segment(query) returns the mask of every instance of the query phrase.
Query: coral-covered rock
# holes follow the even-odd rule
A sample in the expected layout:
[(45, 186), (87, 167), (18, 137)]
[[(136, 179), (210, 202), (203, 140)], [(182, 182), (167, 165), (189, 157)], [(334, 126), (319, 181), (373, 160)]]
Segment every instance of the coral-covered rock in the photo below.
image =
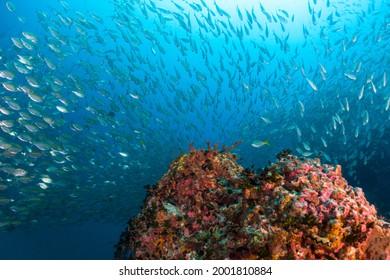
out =
[(278, 161), (258, 172), (246, 169), (236, 163), (237, 156), (227, 151), (219, 151), (210, 147), (206, 150), (196, 150), (191, 146), (189, 153), (182, 155), (172, 162), (168, 171), (154, 188), (150, 188), (141, 213), (129, 221), (129, 227), (121, 236), (121, 240), (117, 245), (116, 258), (155, 259), (390, 259), (390, 230), (387, 223), (378, 219), (376, 210), (365, 198), (362, 189), (350, 186), (342, 176), (341, 167), (321, 164), (319, 159), (299, 159), (286, 152), (278, 154)]

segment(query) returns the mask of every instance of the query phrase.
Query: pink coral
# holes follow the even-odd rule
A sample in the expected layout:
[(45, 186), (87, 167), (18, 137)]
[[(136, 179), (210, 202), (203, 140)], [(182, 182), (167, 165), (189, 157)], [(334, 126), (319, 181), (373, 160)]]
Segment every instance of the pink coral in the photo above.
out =
[(319, 159), (300, 159), (287, 153), (278, 156), (279, 160), (258, 173), (243, 168), (236, 163), (237, 156), (226, 151), (219, 151), (210, 147), (206, 150), (196, 150), (191, 147), (190, 152), (177, 158), (155, 188), (150, 189), (141, 213), (130, 221), (130, 227), (122, 235), (117, 247), (117, 258), (158, 259), (390, 259), (390, 231), (387, 223), (378, 219), (376, 209), (366, 200), (362, 189), (350, 186), (342, 176), (341, 166), (333, 166), (320, 163)]

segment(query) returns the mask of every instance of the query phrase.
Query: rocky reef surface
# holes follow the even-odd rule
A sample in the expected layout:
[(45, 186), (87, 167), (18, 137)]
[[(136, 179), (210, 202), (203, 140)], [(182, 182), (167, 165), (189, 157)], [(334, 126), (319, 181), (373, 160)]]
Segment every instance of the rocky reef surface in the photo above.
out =
[(361, 188), (350, 186), (343, 176), (340, 165), (333, 166), (321, 163), (319, 159), (298, 158), (286, 150), (277, 155), (277, 161), (260, 170), (245, 169), (237, 163), (237, 155), (231, 152), (232, 147), (220, 151), (208, 144), (208, 149), (196, 149), (191, 146), (189, 152), (180, 156), (171, 163), (168, 171), (155, 186), (150, 186), (141, 211), (136, 217), (131, 218), (116, 247), (115, 258), (120, 259), (390, 259), (390, 224), (378, 218), (376, 208), (367, 201)]

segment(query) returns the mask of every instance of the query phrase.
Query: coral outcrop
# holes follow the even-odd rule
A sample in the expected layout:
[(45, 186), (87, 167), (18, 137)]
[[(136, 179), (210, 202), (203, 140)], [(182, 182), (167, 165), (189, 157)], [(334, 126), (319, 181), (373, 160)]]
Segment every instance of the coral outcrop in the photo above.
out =
[(208, 149), (198, 150), (191, 147), (189, 153), (180, 156), (172, 162), (168, 171), (155, 187), (150, 187), (141, 212), (129, 221), (129, 227), (122, 233), (120, 241), (116, 247), (116, 258), (121, 259), (310, 259), (390, 259), (390, 233), (389, 224), (379, 219), (375, 207), (367, 201), (361, 188), (353, 187), (342, 177), (341, 166), (322, 164), (319, 159), (310, 159), (298, 158), (285, 151), (277, 155), (278, 160), (262, 170), (245, 169), (236, 162), (237, 156), (228, 149), (221, 151), (209, 145)]

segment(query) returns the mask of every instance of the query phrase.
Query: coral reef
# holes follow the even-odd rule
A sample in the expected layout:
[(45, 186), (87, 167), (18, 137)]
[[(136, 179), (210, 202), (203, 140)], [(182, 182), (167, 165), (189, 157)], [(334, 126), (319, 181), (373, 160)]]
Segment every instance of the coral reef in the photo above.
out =
[(116, 259), (324, 259), (390, 259), (390, 233), (389, 224), (379, 219), (375, 207), (368, 203), (361, 188), (350, 187), (342, 175), (340, 166), (321, 164), (319, 159), (304, 159), (291, 155), (287, 149), (277, 155), (278, 160), (262, 170), (254, 171), (245, 169), (236, 162), (237, 156), (228, 149), (220, 151), (209, 145), (207, 150), (196, 150), (191, 146), (188, 154), (183, 154), (171, 163), (169, 170), (154, 187), (150, 187), (140, 214), (130, 220), (128, 228), (123, 232), (116, 248)]

